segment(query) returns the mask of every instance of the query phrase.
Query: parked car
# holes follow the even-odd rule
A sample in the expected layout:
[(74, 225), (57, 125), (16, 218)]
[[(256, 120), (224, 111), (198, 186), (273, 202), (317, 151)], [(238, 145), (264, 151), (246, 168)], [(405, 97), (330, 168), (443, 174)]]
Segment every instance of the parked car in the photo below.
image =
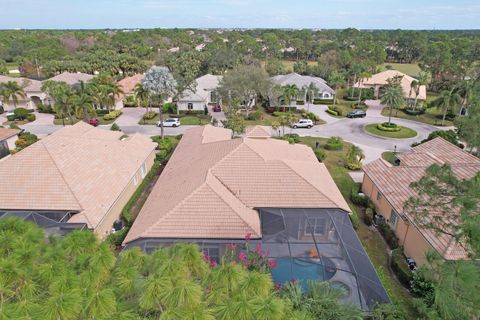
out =
[(362, 118), (366, 117), (366, 113), (365, 111), (360, 109), (357, 109), (353, 111), (348, 113), (346, 116), (348, 117), (346, 118)]
[(221, 112), (222, 110), (220, 105), (217, 105), (213, 106), (212, 110), (214, 111), (212, 112)]
[(99, 125), (99, 120), (96, 118), (90, 118), (89, 120), (89, 124), (96, 127), (97, 126)]
[(308, 119), (300, 119), (299, 121), (291, 125), (294, 128), (309, 128), (313, 127), (314, 124), (312, 120)]
[[(181, 125), (180, 120), (177, 118), (168, 118), (163, 120), (163, 126), (166, 127), (177, 127)], [(158, 127), (160, 127), (162, 122), (160, 121), (158, 121), (157, 124)]]

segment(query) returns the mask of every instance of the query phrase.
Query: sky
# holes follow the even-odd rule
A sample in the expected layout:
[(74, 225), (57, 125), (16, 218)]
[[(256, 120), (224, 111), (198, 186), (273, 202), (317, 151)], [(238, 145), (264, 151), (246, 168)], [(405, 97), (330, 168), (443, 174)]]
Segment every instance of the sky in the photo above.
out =
[(317, 0), (98, 0), (0, 0), (0, 29), (26, 28), (31, 29), (85, 29), (108, 28), (191, 28), (317, 28), (322, 29), (351, 27), (362, 29), (480, 29), (480, 0)]

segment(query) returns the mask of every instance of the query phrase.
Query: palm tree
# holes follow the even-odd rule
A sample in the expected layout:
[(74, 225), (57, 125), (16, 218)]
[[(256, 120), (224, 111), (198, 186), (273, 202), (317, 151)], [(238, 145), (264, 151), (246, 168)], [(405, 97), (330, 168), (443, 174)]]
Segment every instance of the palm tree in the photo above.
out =
[(149, 91), (145, 89), (141, 83), (137, 83), (134, 90), (134, 96), (136, 100), (137, 104), (138, 107), (145, 106), (146, 106), (147, 113), (149, 111), (148, 106), (149, 108), (149, 102), (148, 104), (149, 96)]
[(330, 76), (329, 79), (329, 83), (334, 87), (335, 93), (334, 102), (334, 106), (336, 105), (337, 99), (337, 91), (339, 87), (345, 84), (345, 79), (343, 75), (336, 71), (333, 71)]
[(83, 121), (88, 121), (88, 115), (94, 112), (93, 105), (94, 101), (92, 97), (90, 95), (84, 94), (80, 94), (82, 95), (77, 95), (73, 97), (72, 96), (71, 102), (72, 102), (75, 113), (78, 118), (82, 118), (85, 120)]
[(146, 90), (148, 90), (152, 96), (160, 100), (159, 107), (160, 122), (161, 132), (161, 138), (162, 140), (164, 135), (163, 120), (163, 103), (167, 98), (175, 95), (177, 83), (173, 76), (167, 67), (152, 66), (146, 73), (142, 83)]
[(460, 95), (455, 88), (453, 88), (449, 90), (444, 90), (440, 93), (439, 97), (435, 99), (431, 104), (435, 107), (442, 110), (443, 114), (441, 125), (443, 126), (448, 112), (456, 110), (461, 103), (462, 99)]
[(299, 94), (299, 90), (296, 85), (292, 84), (291, 85), (287, 85), (283, 87), (283, 94), (284, 100), (286, 105), (291, 106), (291, 101)]
[(358, 105), (360, 105), (362, 96), (363, 82), (371, 76), (372, 75), (368, 72), (366, 71), (359, 73), (359, 90)]
[(365, 157), (365, 155), (362, 149), (357, 146), (352, 144), (346, 155), (347, 163), (350, 164), (360, 164), (361, 162)]
[(55, 100), (54, 109), (56, 113), (62, 120), (63, 127), (65, 125), (65, 117), (69, 116), (72, 126), (73, 123), (72, 93), (70, 89), (63, 86), (58, 86), (54, 91), (54, 98)]
[(22, 87), (16, 82), (14, 81), (8, 81), (2, 85), (3, 89), (2, 90), (2, 96), (5, 100), (5, 102), (13, 101), (12, 102), (14, 106), (14, 109), (16, 109), (18, 102), (18, 97), (25, 98), (25, 94)]
[(470, 80), (462, 80), (457, 86), (457, 91), (460, 96), (461, 96), (462, 100), (460, 111), (464, 110), (469, 107), (468, 106), (473, 97), (474, 89), (474, 85), (475, 85), (474, 81)]
[(401, 107), (405, 102), (404, 95), (402, 87), (398, 84), (393, 82), (388, 84), (385, 88), (384, 92), (381, 99), (381, 103), (389, 108), (389, 117), (388, 124), (391, 124), (391, 120), (393, 109), (397, 109)]

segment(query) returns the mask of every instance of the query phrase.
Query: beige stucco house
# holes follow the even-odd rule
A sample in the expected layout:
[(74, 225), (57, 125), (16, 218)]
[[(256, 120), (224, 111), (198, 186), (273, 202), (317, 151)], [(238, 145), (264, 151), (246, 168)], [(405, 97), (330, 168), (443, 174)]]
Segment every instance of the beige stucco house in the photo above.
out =
[(15, 149), (15, 142), (18, 138), (18, 134), (20, 133), (20, 130), (16, 129), (4, 128), (0, 128), (0, 159), (10, 154), (10, 151)]
[(0, 162), (0, 218), (14, 216), (37, 222), (46, 232), (63, 234), (72, 229), (81, 228), (91, 229), (102, 239), (111, 233), (113, 224), (120, 217), (121, 211), (153, 164), (156, 145), (148, 138), (137, 134), (123, 139), (123, 133), (95, 128), (83, 122), (79, 122), (72, 126), (65, 127)]
[(196, 86), (194, 90), (186, 90), (180, 97), (177, 102), (177, 106), (178, 110), (183, 111), (204, 111), (205, 106), (207, 106), (212, 103), (218, 102), (215, 95), (215, 92), (218, 87), (221, 80), (223, 76), (219, 76), (207, 74), (196, 79)]
[[(16, 77), (11, 77), (0, 75), (0, 84), (5, 83), (11, 81), (15, 82), (23, 89), (24, 93), (24, 97), (17, 96), (18, 100), (17, 107), (20, 107), (30, 109), (36, 109), (36, 106), (41, 103), (44, 103), (47, 97), (45, 93), (43, 93), (41, 89), (42, 83), (41, 81), (26, 78)], [(2, 98), (0, 96), (0, 104), (4, 107), (5, 111), (10, 111), (14, 109), (14, 104), (10, 101), (1, 101)]]
[(416, 91), (411, 88), (412, 81), (416, 81), (416, 79), (399, 71), (395, 70), (387, 70), (382, 72), (375, 74), (368, 78), (363, 79), (354, 84), (354, 87), (359, 88), (374, 88), (374, 97), (379, 98), (381, 93), (382, 88), (388, 84), (388, 80), (397, 77), (401, 78), (400, 84), (404, 93), (404, 97), (407, 99), (423, 101), (426, 100), (427, 94), (425, 85), (420, 86), (418, 92), (418, 98), (416, 95)]
[(410, 197), (415, 196), (414, 190), (410, 188), (410, 184), (421, 179), (424, 175), (427, 168), (433, 164), (449, 164), (456, 175), (461, 179), (471, 179), (480, 169), (480, 159), (461, 149), (441, 138), (439, 137), (415, 147), (411, 151), (398, 155), (399, 165), (395, 166), (382, 159), (377, 160), (365, 165), (363, 169), (365, 173), (362, 188), (363, 193), (371, 199), (375, 205), (377, 214), (383, 215), (389, 225), (395, 233), (399, 240), (399, 245), (404, 247), (405, 255), (414, 259), (420, 265), (424, 264), (427, 251), (435, 250), (447, 260), (467, 259), (468, 254), (463, 245), (445, 234), (438, 234), (431, 230), (417, 226), (415, 219), (404, 211), (404, 204)]

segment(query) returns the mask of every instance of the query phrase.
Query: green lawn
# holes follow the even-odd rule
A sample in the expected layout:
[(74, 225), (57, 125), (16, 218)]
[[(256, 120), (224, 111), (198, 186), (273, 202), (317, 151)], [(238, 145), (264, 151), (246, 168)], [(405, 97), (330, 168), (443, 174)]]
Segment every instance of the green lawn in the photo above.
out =
[[(196, 115), (174, 115), (170, 114), (170, 115), (166, 114), (165, 116), (164, 114), (164, 119), (169, 118), (179, 118), (180, 120), (181, 125), (205, 125), (210, 123), (210, 117), (211, 116), (202, 114)], [(147, 125), (156, 125), (156, 124), (160, 119), (160, 117), (158, 113), (154, 118), (149, 120), (145, 120), (145, 124), (143, 118), (138, 123), (141, 125), (146, 124)]]
[[(407, 314), (407, 319), (414, 319), (418, 316), (413, 306), (413, 298), (409, 293), (396, 279), (389, 269), (388, 247), (379, 232), (374, 231), (363, 223), (363, 219), (360, 219), (359, 227), (356, 231), (358, 236), (377, 272), (393, 303), (404, 309)], [(361, 218), (364, 214), (364, 208), (352, 204), (350, 196), (352, 190), (357, 190), (358, 186), (351, 178), (348, 174), (348, 170), (344, 167), (346, 154), (350, 144), (345, 142), (343, 150), (339, 151), (335, 151), (325, 150), (327, 156), (324, 162), (326, 166), (350, 207)], [(314, 137), (300, 137), (300, 143), (314, 147), (317, 140), (322, 145), (326, 144), (327, 139)]]
[[(296, 62), (297, 61), (287, 60), (282, 60), (282, 62), (284, 66), (287, 73), (294, 72), (293, 67)], [(312, 66), (317, 64), (317, 62), (315, 61), (307, 61), (307, 64)]]
[[(271, 126), (273, 121), (279, 122), (279, 117), (277, 117), (270, 113), (267, 113), (264, 108), (259, 108), (249, 112), (251, 113), (256, 111), (259, 110), (261, 111), (261, 116), (259, 120), (245, 120), (246, 127), (247, 126), (262, 125), (267, 126)], [(320, 119), (316, 121), (316, 125), (326, 124), (324, 123), (326, 122)], [(295, 115), (299, 118), (301, 118), (301, 114), (299, 113)], [(300, 109), (304, 107), (304, 106), (299, 105), (298, 108)]]
[(416, 78), (421, 70), (418, 64), (414, 63), (384, 63), (384, 64), (379, 67), (381, 67), (381, 71), (387, 70), (386, 66), (388, 65), (392, 67), (392, 69), (396, 70)]
[(388, 138), (392, 138), (403, 139), (415, 137), (418, 133), (414, 130), (406, 127), (400, 126), (402, 130), (395, 132), (384, 131), (377, 128), (377, 124), (375, 123), (373, 124), (369, 124), (364, 127), (365, 130), (370, 133), (374, 135)]
[[(404, 119), (416, 121), (433, 125), (437, 126), (441, 126), (442, 120), (443, 115), (441, 110), (434, 108), (427, 108), (424, 114), (416, 115), (410, 115), (404, 112), (402, 109), (393, 111), (392, 116)], [(389, 108), (384, 108), (381, 113), (384, 117), (389, 115)], [(446, 119), (443, 126), (453, 126), (453, 122)]]

